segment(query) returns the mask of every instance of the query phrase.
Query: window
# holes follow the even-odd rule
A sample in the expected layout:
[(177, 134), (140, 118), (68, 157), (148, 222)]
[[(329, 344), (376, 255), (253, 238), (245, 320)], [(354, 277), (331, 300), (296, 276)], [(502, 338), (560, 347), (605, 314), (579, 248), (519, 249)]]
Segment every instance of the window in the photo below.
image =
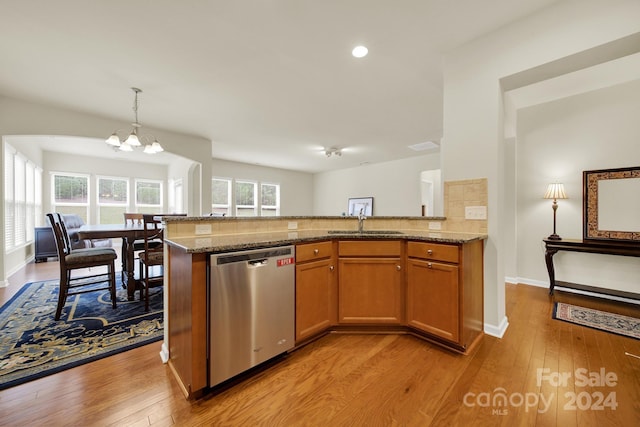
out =
[(162, 205), (162, 181), (146, 180), (136, 180), (135, 186), (136, 196), (135, 202), (136, 208), (136, 212), (143, 213), (162, 213), (163, 206)]
[(225, 216), (231, 216), (231, 179), (216, 178), (212, 178), (212, 212), (214, 215)]
[(125, 178), (109, 177), (97, 177), (97, 190), (98, 196), (97, 200), (98, 214), (98, 223), (103, 224), (113, 224), (123, 222), (123, 214), (128, 210), (129, 200), (129, 180)]
[(40, 225), (40, 221), (36, 219), (42, 217), (42, 195), (41, 191), (42, 171), (30, 162), (26, 162), (25, 189), (26, 192), (25, 197), (26, 204), (25, 209), (26, 213), (25, 217), (26, 225), (26, 241), (28, 242), (33, 241), (35, 232), (34, 228)]
[(169, 192), (169, 207), (168, 212), (173, 213), (181, 213), (185, 212), (183, 205), (183, 186), (182, 179), (177, 179), (175, 180), (169, 180), (168, 186), (173, 190)]
[(280, 212), (280, 208), (279, 204), (280, 198), (280, 186), (276, 184), (261, 184), (261, 216), (279, 216)]
[(64, 214), (77, 214), (86, 222), (88, 222), (89, 196), (89, 175), (72, 174), (52, 173), (52, 211)]
[[(214, 177), (212, 180), (212, 215), (223, 216), (233, 215), (234, 211), (236, 216), (280, 216), (280, 185), (271, 183), (259, 183), (247, 180), (234, 180), (230, 178), (224, 178)], [(258, 187), (260, 192), (258, 197)]]
[(255, 182), (243, 181), (236, 181), (235, 188), (236, 216), (257, 216), (257, 199), (256, 195), (257, 189), (257, 185)]
[(42, 205), (41, 200), (42, 170), (29, 161), (9, 144), (5, 144), (4, 154), (5, 160), (4, 192), (5, 196), (5, 251), (8, 252), (14, 249), (25, 245), (33, 240), (34, 234), (34, 227), (42, 224)]

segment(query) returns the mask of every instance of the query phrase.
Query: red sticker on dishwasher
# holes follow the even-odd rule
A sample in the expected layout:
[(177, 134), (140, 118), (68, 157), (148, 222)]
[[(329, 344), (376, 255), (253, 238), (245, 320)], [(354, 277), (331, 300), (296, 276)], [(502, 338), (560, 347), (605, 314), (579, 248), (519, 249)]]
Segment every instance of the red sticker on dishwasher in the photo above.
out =
[(288, 265), (293, 265), (294, 263), (294, 258), (292, 257), (288, 258), (278, 259), (277, 262), (277, 266), (280, 267)]

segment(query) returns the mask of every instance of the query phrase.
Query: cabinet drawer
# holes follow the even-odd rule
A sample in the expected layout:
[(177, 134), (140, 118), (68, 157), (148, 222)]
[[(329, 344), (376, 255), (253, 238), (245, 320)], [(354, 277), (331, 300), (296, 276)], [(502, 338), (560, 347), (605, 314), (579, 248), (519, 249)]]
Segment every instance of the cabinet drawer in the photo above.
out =
[(402, 251), (401, 248), (401, 241), (395, 240), (355, 240), (351, 241), (339, 241), (339, 257), (352, 256), (400, 256)]
[(408, 242), (407, 253), (409, 257), (448, 262), (453, 263), (459, 263), (459, 245), (454, 245), (442, 244), (427, 242)]
[(303, 262), (313, 260), (321, 259), (331, 257), (332, 253), (332, 241), (326, 241), (324, 242), (317, 242), (305, 244), (297, 245), (296, 248), (296, 262)]

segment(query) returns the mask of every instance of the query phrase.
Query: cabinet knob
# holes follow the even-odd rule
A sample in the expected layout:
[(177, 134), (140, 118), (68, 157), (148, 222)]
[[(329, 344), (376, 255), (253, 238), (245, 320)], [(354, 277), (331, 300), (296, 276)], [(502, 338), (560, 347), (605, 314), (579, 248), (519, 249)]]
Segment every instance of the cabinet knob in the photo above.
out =
[(315, 254), (313, 255), (318, 255), (319, 253), (319, 249), (314, 249), (313, 253)]
[(427, 263), (427, 267), (430, 268), (432, 268), (432, 263)]
[(330, 271), (333, 271), (334, 270), (334, 266), (332, 265), (329, 267)]
[(429, 249), (428, 251), (427, 249), (427, 254), (429, 255), (433, 255), (433, 250)]
[(400, 265), (396, 265), (397, 272), (398, 271), (402, 270), (401, 269), (401, 266)]

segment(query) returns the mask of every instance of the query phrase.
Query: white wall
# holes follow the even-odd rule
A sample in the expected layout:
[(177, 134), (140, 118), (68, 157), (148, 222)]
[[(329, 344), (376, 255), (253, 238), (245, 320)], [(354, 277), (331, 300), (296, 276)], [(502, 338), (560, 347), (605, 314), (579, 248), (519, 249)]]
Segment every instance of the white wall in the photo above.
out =
[[(583, 234), (582, 203), (582, 171), (587, 170), (640, 166), (640, 80), (523, 109), (518, 112), (517, 123), (518, 177), (517, 197), (518, 225), (517, 229), (519, 282), (548, 285), (548, 277), (544, 263), (541, 239), (551, 234), (553, 217), (550, 200), (541, 199), (548, 183), (563, 182), (569, 199), (558, 201), (557, 232), (562, 238), (581, 239)], [(640, 264), (637, 259), (625, 257), (561, 252), (555, 255), (556, 279), (638, 293), (638, 278), (640, 274)]]
[[(228, 161), (217, 159), (213, 159), (212, 172), (212, 176), (225, 178), (242, 179), (265, 183), (280, 184), (281, 199), (280, 216), (300, 216), (313, 215), (313, 195), (314, 191), (312, 174), (275, 168)], [(208, 209), (204, 206), (203, 210)]]
[(440, 153), (435, 153), (395, 161), (365, 165), (359, 167), (319, 173), (314, 176), (314, 215), (338, 216), (348, 211), (348, 198), (374, 197), (373, 216), (421, 216), (421, 171), (440, 168)]
[(424, 205), (424, 212), (425, 216), (444, 216), (444, 199), (442, 178), (442, 173), (440, 169), (433, 169), (421, 172), (421, 204)]
[[(504, 114), (502, 100), (501, 79), (530, 70), (535, 75), (550, 78), (559, 73), (558, 69), (548, 66), (553, 61), (586, 51), (603, 44), (640, 32), (640, 2), (633, 0), (584, 0), (560, 2), (446, 54), (444, 60), (444, 133), (441, 147), (444, 181), (475, 178), (487, 178), (489, 197), (488, 216), (489, 238), (485, 246), (485, 332), (502, 335), (508, 324), (506, 317), (504, 284), (505, 276), (505, 253), (516, 249), (509, 246), (513, 241), (503, 227), (508, 223), (506, 206), (513, 197), (507, 193), (506, 179), (510, 178), (506, 163), (509, 159), (508, 141), (504, 140)], [(589, 64), (575, 64), (576, 69)]]

